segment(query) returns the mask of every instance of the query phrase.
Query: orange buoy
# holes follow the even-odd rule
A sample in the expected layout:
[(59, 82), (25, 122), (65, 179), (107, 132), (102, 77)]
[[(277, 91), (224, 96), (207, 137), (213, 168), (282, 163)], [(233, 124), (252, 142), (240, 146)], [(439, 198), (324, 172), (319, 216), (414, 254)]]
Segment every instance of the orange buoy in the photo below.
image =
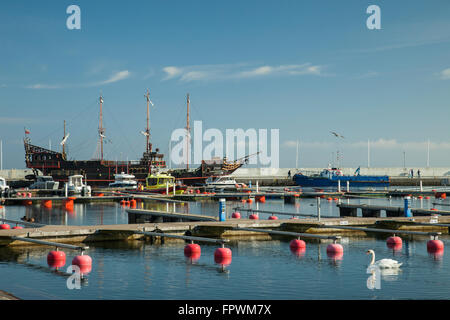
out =
[(332, 201), (334, 199), (330, 197), (329, 198), (328, 196), (327, 201)]
[(339, 199), (338, 198), (334, 198), (334, 201), (338, 201)]
[(432, 208), (429, 210), (438, 211), (438, 209), (436, 208)]
[(89, 273), (92, 269), (92, 259), (90, 256), (81, 254), (83, 255), (81, 255), (75, 256), (72, 261), (72, 265), (76, 265), (80, 268), (80, 272), (81, 274), (85, 274)]
[(257, 214), (251, 214), (249, 217), (249, 219), (254, 220), (258, 220), (259, 218)]
[(130, 199), (130, 207), (132, 208), (136, 208), (137, 204), (136, 200), (132, 199), (131, 201)]
[(47, 261), (48, 265), (52, 268), (60, 268), (64, 266), (66, 262), (66, 256), (64, 252), (62, 251), (50, 251), (47, 257)]
[(231, 249), (227, 248), (219, 248), (215, 250), (214, 255), (214, 260), (216, 264), (219, 264), (223, 266), (231, 264), (232, 258), (232, 253)]
[(430, 196), (426, 196), (425, 199), (428, 199), (426, 200), (430, 199)]
[(266, 201), (266, 200), (265, 196), (257, 196), (255, 197), (256, 201), (263, 203), (267, 202)]
[(252, 203), (253, 201), (250, 197), (248, 200), (247, 198), (247, 203)]
[(247, 201), (245, 199), (241, 199), (241, 202), (244, 203)]
[(23, 229), (23, 227), (19, 226), (15, 226), (11, 229)]
[(30, 200), (23, 200), (24, 205), (29, 206), (33, 205), (32, 204), (32, 201)]
[(233, 212), (232, 214), (232, 218), (236, 219), (240, 219), (241, 218), (241, 214), (238, 212)]
[(42, 202), (42, 206), (46, 208), (52, 208), (52, 200), (43, 200)]
[(278, 220), (278, 217), (273, 215), (271, 216), (269, 216), (268, 220)]
[(1, 224), (0, 227), (0, 229), (5, 229), (6, 230), (11, 228), (9, 224)]
[(96, 195), (99, 197), (104, 197), (104, 193), (100, 193)]

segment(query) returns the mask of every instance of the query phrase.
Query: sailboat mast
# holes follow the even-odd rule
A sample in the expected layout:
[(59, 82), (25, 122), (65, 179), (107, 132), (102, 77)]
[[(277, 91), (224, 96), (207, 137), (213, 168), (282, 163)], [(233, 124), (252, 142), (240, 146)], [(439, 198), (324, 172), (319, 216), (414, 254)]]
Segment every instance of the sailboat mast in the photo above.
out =
[[(66, 122), (64, 119), (64, 130), (63, 141), (66, 136)], [(62, 154), (65, 155), (65, 143), (63, 143), (62, 148)]]
[(187, 95), (187, 117), (186, 136), (186, 160), (187, 170), (189, 170), (189, 144), (190, 130), (189, 111), (190, 104), (189, 93)]
[(102, 125), (102, 109), (103, 99), (101, 95), (99, 99), (100, 103), (100, 108), (99, 125), (99, 133), (100, 137), (101, 151), (101, 161), (103, 161), (103, 145), (104, 129)]

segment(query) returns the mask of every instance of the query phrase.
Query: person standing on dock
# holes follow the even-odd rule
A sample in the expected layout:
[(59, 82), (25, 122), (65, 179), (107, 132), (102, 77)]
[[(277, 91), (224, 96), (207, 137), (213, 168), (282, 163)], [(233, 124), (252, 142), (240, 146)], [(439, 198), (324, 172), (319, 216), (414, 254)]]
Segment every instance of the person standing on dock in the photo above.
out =
[(288, 173), (288, 177), (290, 180), (291, 176), (291, 171), (289, 169)]
[(414, 178), (414, 171), (412, 168), (410, 171), (410, 177), (413, 178)]
[(420, 178), (420, 168), (419, 170), (418, 168), (417, 173), (418, 178)]

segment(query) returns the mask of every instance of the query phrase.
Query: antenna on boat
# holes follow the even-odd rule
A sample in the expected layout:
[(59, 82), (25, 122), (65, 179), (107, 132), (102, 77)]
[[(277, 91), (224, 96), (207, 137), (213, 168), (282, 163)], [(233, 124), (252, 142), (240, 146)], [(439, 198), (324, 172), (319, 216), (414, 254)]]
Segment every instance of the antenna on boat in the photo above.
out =
[(190, 102), (189, 93), (187, 93), (187, 116), (186, 135), (186, 167), (188, 171), (189, 169), (189, 145), (190, 129), (189, 112)]

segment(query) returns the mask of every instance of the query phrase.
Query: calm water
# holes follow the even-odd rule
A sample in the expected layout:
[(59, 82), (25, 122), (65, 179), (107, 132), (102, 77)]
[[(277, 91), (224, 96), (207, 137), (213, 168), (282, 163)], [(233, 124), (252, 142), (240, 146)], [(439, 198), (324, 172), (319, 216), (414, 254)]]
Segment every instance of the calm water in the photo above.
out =
[[(68, 211), (55, 204), (52, 209), (47, 209), (38, 205), (32, 206), (10, 206), (0, 210), (0, 215), (13, 220), (18, 220), (24, 216), (35, 218), (35, 222), (46, 224), (69, 225), (89, 225), (112, 224), (128, 224), (128, 215), (124, 208), (116, 203), (107, 203), (105, 204), (74, 204), (74, 211)], [(283, 200), (269, 199), (264, 203), (254, 202), (250, 204), (238, 202), (227, 202), (227, 214), (230, 218), (234, 207), (240, 207), (250, 209), (266, 210), (276, 212), (283, 212), (309, 214), (317, 215), (317, 204), (316, 199), (298, 199), (295, 204), (285, 204)], [(201, 201), (203, 202), (171, 203), (156, 202), (154, 203), (141, 204), (142, 208), (149, 209), (214, 216), (218, 216), (218, 202), (214, 201)], [(341, 200), (345, 203), (399, 206), (403, 207), (403, 200), (399, 198), (385, 199), (387, 198), (376, 198), (372, 199), (357, 199)], [(423, 199), (413, 199), (410, 207), (423, 208), (428, 209), (434, 207), (433, 202), (439, 202), (442, 206), (436, 205), (435, 207), (445, 210), (450, 209), (445, 204), (450, 205), (450, 199), (443, 200), (437, 200), (433, 198), (427, 200)], [(325, 199), (321, 199), (321, 216), (339, 216), (339, 211), (336, 205), (337, 201), (328, 201)], [(267, 219), (270, 214), (260, 213), (260, 219)], [(287, 219), (291, 216), (282, 215), (278, 217)], [(242, 216), (246, 217), (247, 213), (242, 211)]]
[[(340, 261), (326, 255), (326, 242), (307, 241), (307, 249), (303, 256), (296, 256), (289, 251), (289, 238), (266, 241), (244, 241), (232, 242), (229, 246), (234, 254), (232, 262), (223, 273), (221, 267), (214, 264), (213, 255), (217, 245), (202, 244), (202, 255), (196, 263), (186, 260), (183, 253), (184, 243), (180, 241), (168, 241), (163, 245), (152, 245), (143, 241), (96, 243), (91, 243), (88, 253), (93, 258), (93, 270), (87, 276), (80, 290), (70, 290), (65, 286), (68, 275), (64, 273), (76, 253), (66, 249), (67, 261), (66, 266), (57, 272), (50, 270), (45, 259), (51, 247), (0, 248), (0, 288), (25, 299), (448, 299), (450, 280), (449, 255), (435, 256), (427, 254), (425, 237), (405, 239), (401, 251), (387, 249), (384, 238), (343, 238), (344, 255)], [(7, 207), (2, 214), (10, 219), (16, 219), (24, 215), (43, 216), (39, 221), (44, 223), (77, 225), (127, 223), (127, 213), (115, 204), (108, 205), (98, 204), (94, 205), (76, 205), (73, 212), (64, 211), (57, 207), (51, 210), (44, 210), (37, 207)], [(402, 262), (401, 272), (395, 275), (382, 275), (381, 289), (368, 290), (366, 269), (371, 258), (364, 253), (369, 249), (374, 249), (377, 255), (375, 259), (392, 258)], [(316, 213), (315, 199), (304, 199), (294, 205), (271, 199), (264, 204), (252, 204), (252, 208), (305, 213)], [(176, 204), (176, 211), (214, 215), (218, 210), (216, 202)], [(338, 215), (334, 202), (321, 201), (322, 215)], [(385, 199), (359, 200), (349, 202), (380, 204), (390, 202)], [(421, 200), (424, 208), (430, 207), (435, 200)], [(402, 199), (391, 199), (392, 205), (402, 205)], [(166, 204), (151, 205), (165, 211)], [(227, 203), (230, 214), (233, 206), (241, 203)], [(443, 235), (442, 240), (447, 244), (450, 237)], [(417, 199), (413, 206), (421, 206)], [(260, 214), (262, 220), (268, 216)]]

